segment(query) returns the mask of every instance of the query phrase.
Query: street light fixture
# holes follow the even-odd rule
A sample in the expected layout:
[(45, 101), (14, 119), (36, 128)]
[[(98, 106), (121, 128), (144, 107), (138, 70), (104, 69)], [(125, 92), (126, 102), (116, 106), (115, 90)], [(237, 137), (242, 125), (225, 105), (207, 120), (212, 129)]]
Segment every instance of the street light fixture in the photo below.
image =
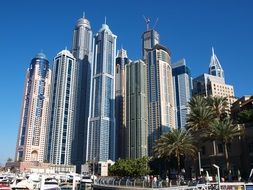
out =
[(220, 189), (220, 167), (218, 165), (214, 164), (213, 163), (213, 168), (214, 166), (217, 170), (218, 180), (218, 189)]

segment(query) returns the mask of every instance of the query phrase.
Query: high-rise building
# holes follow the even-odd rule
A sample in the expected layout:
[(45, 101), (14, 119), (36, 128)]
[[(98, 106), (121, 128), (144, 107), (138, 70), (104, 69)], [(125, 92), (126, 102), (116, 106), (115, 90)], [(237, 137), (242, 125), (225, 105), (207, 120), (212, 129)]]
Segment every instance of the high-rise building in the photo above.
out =
[(83, 17), (78, 20), (74, 30), (72, 48), (72, 55), (76, 58), (77, 70), (77, 78), (76, 76), (77, 84), (76, 89), (77, 99), (76, 103), (75, 126), (75, 132), (73, 141), (72, 154), (72, 163), (77, 166), (77, 170), (80, 171), (81, 164), (84, 164), (86, 159), (87, 135), (88, 118), (89, 114), (90, 90), (91, 77), (92, 55), (92, 33), (90, 24), (88, 20)]
[(212, 46), (212, 54), (210, 62), (209, 67), (208, 73), (211, 75), (219, 77), (224, 79), (225, 78), (224, 76), (224, 72), (218, 59), (215, 53), (214, 54), (214, 49)]
[(44, 152), (47, 129), (48, 121), (49, 99), (50, 95), (51, 77), (51, 71), (49, 68), (49, 62), (46, 57), (44, 53), (38, 53), (32, 60), (29, 68), (26, 75), (25, 85), (20, 122), (20, 126), (17, 140), (16, 155), (16, 161), (35, 161), (44, 162)]
[(235, 96), (234, 95), (234, 90), (232, 85), (229, 85), (225, 83), (224, 71), (223, 70), (220, 64), (216, 55), (215, 56), (214, 51), (212, 48), (212, 53), (211, 60), (209, 68), (209, 74), (205, 73), (193, 79), (193, 95), (214, 96), (226, 97), (227, 98), (230, 105), (231, 106), (236, 100)]
[(115, 85), (115, 109), (116, 129), (116, 158), (126, 158), (126, 110), (125, 112), (126, 106), (125, 98), (126, 88), (126, 83), (125, 66), (130, 60), (128, 59), (126, 50), (122, 49), (120, 49), (117, 56), (116, 60), (116, 64)]
[(176, 125), (178, 129), (183, 128), (185, 128), (186, 122), (186, 116), (188, 112), (189, 114), (189, 109), (188, 105), (187, 105), (190, 100), (192, 93), (192, 79), (190, 70), (188, 66), (186, 66), (186, 62), (185, 59), (183, 59), (173, 64), (172, 65), (172, 71), (174, 86), (175, 109), (176, 121)]
[(116, 46), (116, 36), (112, 33), (107, 24), (103, 24), (101, 29), (99, 31), (95, 36), (94, 43), (94, 56), (92, 76), (91, 93), (91, 98), (89, 122), (87, 134), (88, 138), (86, 160), (94, 160), (98, 161), (115, 160), (115, 93), (115, 68)]
[(144, 61), (147, 57), (145, 56), (147, 56), (147, 52), (152, 49), (153, 49), (153, 47), (157, 44), (159, 44), (160, 40), (159, 41), (159, 36), (158, 32), (152, 29), (147, 28), (147, 32), (146, 30), (142, 35), (142, 53), (143, 59)]
[(72, 54), (67, 50), (61, 50), (54, 59), (52, 79), (52, 84), (50, 102), (51, 110), (50, 119), (50, 123), (48, 129), (48, 139), (47, 143), (48, 147), (47, 154), (47, 158), (50, 163), (59, 164), (63, 164), (67, 165), (71, 164), (71, 152), (73, 140), (75, 112), (76, 92), (76, 81), (77, 71), (76, 60)]
[(168, 132), (171, 128), (175, 128), (175, 123), (174, 100), (174, 94), (172, 74), (172, 70), (169, 50), (165, 47), (157, 43), (153, 48), (147, 51), (146, 61), (147, 65), (147, 80), (148, 86), (147, 84), (148, 92), (148, 114), (149, 120), (148, 118), (149, 128), (149, 143), (148, 150), (150, 157), (153, 153), (153, 148), (155, 141), (159, 139), (161, 135)]
[(125, 136), (127, 141), (125, 149), (127, 150), (127, 158), (135, 159), (140, 158), (144, 156), (148, 156), (148, 116), (147, 82), (147, 65), (141, 60), (136, 61), (128, 63), (126, 66), (126, 131)]

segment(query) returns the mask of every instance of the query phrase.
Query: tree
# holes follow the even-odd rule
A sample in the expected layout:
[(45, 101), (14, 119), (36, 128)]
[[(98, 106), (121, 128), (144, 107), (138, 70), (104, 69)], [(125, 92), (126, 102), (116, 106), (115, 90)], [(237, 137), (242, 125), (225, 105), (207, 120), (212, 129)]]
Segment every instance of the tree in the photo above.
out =
[(223, 119), (227, 117), (228, 116), (229, 106), (228, 101), (226, 97), (210, 96), (206, 99), (207, 101), (207, 103), (213, 111), (216, 118), (219, 119)]
[(195, 136), (198, 140), (201, 140), (201, 135), (204, 134), (211, 124), (212, 122), (215, 118), (215, 112), (210, 107), (206, 99), (207, 98), (205, 98), (201, 96), (193, 96), (188, 104), (190, 109), (190, 112), (187, 117), (187, 128), (192, 130), (194, 132)]
[(227, 172), (230, 167), (229, 164), (228, 146), (228, 143), (232, 142), (233, 139), (237, 137), (242, 136), (242, 135), (244, 131), (242, 127), (233, 123), (231, 119), (227, 118), (223, 120), (214, 120), (214, 121), (209, 129), (207, 133), (208, 133), (209, 138), (219, 141), (223, 143), (226, 168)]
[(132, 159), (121, 159), (116, 161), (115, 164), (109, 167), (109, 174), (115, 176), (128, 176), (132, 177), (143, 176), (149, 174), (150, 170), (148, 163), (149, 159), (146, 157), (142, 157), (144, 158)]
[(245, 110), (244, 110), (240, 112), (239, 112), (237, 121), (239, 121), (237, 122), (241, 124), (253, 122), (253, 109), (247, 109)]
[(171, 157), (175, 156), (177, 160), (178, 172), (180, 171), (180, 157), (183, 156), (189, 156), (194, 158), (196, 155), (196, 147), (194, 144), (194, 140), (192, 135), (189, 130), (179, 129), (172, 129), (171, 131), (166, 134), (162, 135), (156, 142), (156, 144), (154, 150), (155, 154), (159, 157)]

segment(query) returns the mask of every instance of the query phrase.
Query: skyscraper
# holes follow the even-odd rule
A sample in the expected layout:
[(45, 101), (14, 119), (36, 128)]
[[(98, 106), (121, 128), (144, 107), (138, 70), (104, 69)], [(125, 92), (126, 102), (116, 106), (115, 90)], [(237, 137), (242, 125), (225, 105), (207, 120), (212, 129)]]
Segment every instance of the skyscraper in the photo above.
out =
[(125, 97), (126, 89), (126, 80), (125, 69), (125, 65), (129, 63), (130, 60), (128, 59), (126, 50), (125, 50), (121, 48), (118, 52), (118, 54), (116, 60), (116, 64), (115, 85), (115, 109), (116, 129), (116, 158), (126, 158), (126, 110), (125, 112), (126, 106), (126, 101)]
[(115, 70), (116, 44), (116, 36), (112, 33), (107, 24), (103, 24), (101, 29), (99, 31), (95, 36), (94, 45), (94, 59), (92, 75), (92, 79), (90, 112), (88, 130), (88, 135), (87, 151), (86, 160), (94, 160), (98, 161), (115, 160), (115, 93)]
[(47, 143), (48, 145), (47, 158), (50, 163), (59, 164), (64, 164), (66, 165), (71, 164), (71, 153), (74, 128), (76, 94), (76, 82), (77, 70), (76, 61), (73, 55), (67, 50), (63, 50), (58, 53), (54, 60), (51, 91), (50, 104), (51, 108), (50, 123), (48, 131), (48, 139)]
[(51, 71), (49, 68), (49, 63), (44, 53), (38, 53), (31, 61), (30, 67), (27, 71), (25, 83), (25, 87), (21, 113), (20, 126), (17, 140), (16, 155), (16, 161), (36, 161), (43, 162), (44, 160), (45, 136), (47, 132), (48, 119), (47, 117), (48, 113), (50, 92), (51, 80)]
[(224, 76), (224, 72), (218, 59), (215, 53), (214, 54), (214, 49), (212, 46), (212, 54), (209, 66), (209, 72), (207, 72), (211, 75), (219, 77), (224, 79), (225, 78)]
[(126, 131), (125, 136), (127, 141), (125, 149), (127, 150), (127, 158), (135, 159), (143, 157), (148, 155), (148, 122), (147, 85), (147, 65), (141, 60), (136, 61), (128, 63), (126, 66)]
[(151, 50), (155, 45), (160, 43), (159, 34), (157, 33), (158, 32), (152, 29), (149, 29), (147, 25), (147, 31), (145, 31), (142, 35), (142, 52), (143, 60), (145, 60), (147, 55), (148, 50)]
[(234, 90), (232, 85), (229, 85), (225, 83), (225, 81), (224, 72), (219, 62), (217, 57), (214, 53), (214, 51), (212, 47), (212, 52), (211, 59), (209, 67), (209, 74), (205, 73), (193, 79), (193, 95), (214, 96), (226, 97), (227, 98), (230, 105), (232, 105), (232, 103), (236, 101), (236, 99), (234, 95)]
[(85, 163), (86, 158), (87, 136), (87, 131), (89, 111), (90, 93), (91, 74), (92, 54), (92, 33), (90, 24), (88, 20), (83, 17), (78, 20), (74, 30), (72, 47), (72, 51), (73, 55), (76, 59), (77, 69), (77, 78), (76, 76), (77, 84), (76, 88), (77, 100), (75, 106), (76, 106), (75, 123), (75, 132), (73, 142), (72, 162), (77, 165), (77, 170), (80, 170), (80, 166)]
[(186, 116), (189, 110), (189, 109), (187, 105), (190, 100), (192, 93), (192, 79), (190, 69), (186, 66), (186, 62), (184, 58), (174, 64), (172, 64), (172, 71), (174, 86), (175, 109), (176, 119), (176, 125), (178, 129), (183, 128), (185, 127), (186, 123)]
[(149, 127), (149, 145), (148, 149), (149, 155), (153, 155), (153, 148), (155, 141), (159, 139), (162, 134), (167, 133), (170, 129), (175, 127), (174, 99), (174, 94), (172, 74), (172, 70), (170, 58), (170, 53), (168, 49), (160, 44), (156, 44), (153, 48), (147, 51), (146, 61), (147, 65), (148, 99), (148, 113), (149, 121), (148, 119)]

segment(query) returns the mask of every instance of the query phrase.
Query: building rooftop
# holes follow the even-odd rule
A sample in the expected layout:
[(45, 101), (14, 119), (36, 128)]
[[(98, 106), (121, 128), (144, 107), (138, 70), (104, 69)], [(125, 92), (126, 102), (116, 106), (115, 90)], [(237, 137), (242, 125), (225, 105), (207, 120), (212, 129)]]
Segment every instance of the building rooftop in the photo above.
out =
[(35, 58), (44, 59), (48, 60), (47, 59), (47, 58), (45, 54), (41, 52), (37, 54), (36, 54)]

